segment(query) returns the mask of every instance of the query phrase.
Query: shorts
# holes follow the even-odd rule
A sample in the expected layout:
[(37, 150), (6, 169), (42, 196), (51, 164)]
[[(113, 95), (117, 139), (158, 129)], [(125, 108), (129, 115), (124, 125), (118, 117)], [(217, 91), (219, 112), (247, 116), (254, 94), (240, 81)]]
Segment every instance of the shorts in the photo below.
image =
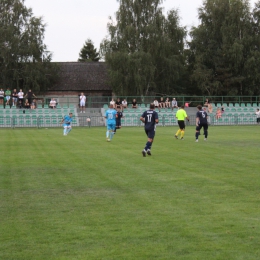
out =
[(67, 128), (71, 128), (71, 125), (69, 124), (63, 124), (64, 129), (66, 127)]
[(184, 120), (178, 120), (178, 124), (180, 129), (185, 129), (185, 124)]
[(204, 130), (204, 132), (208, 130), (208, 124), (198, 124), (200, 125), (196, 126), (196, 131), (200, 131), (202, 127)]
[(146, 134), (148, 138), (153, 139), (154, 139), (155, 135), (155, 130), (153, 129), (151, 130), (147, 130), (145, 129)]
[(257, 118), (257, 123), (259, 123), (260, 122), (260, 118)]
[(85, 102), (84, 101), (80, 101), (80, 106), (85, 106)]
[(7, 101), (10, 100), (10, 96), (6, 96), (6, 99)]
[(110, 124), (112, 123), (108, 124), (107, 125), (107, 130), (110, 131), (110, 130), (114, 131), (115, 127), (115, 124)]
[(119, 127), (121, 126), (121, 118), (120, 120), (116, 120), (116, 126)]

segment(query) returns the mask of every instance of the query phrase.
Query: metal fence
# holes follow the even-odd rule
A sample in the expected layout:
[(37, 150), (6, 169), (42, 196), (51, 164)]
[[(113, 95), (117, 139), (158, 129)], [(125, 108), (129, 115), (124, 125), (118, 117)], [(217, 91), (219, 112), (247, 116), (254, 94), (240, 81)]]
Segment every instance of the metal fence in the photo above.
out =
[[(179, 105), (182, 104), (189, 103), (189, 105), (195, 107), (200, 104), (204, 104), (207, 98), (214, 104), (217, 106), (224, 104), (225, 106), (238, 104), (239, 105), (243, 104), (252, 106), (250, 105), (256, 104), (257, 106), (260, 102), (260, 97), (258, 96), (197, 96), (181, 96), (167, 95), (161, 94), (163, 95), (145, 96), (113, 96), (114, 101), (119, 97), (121, 102), (125, 98), (129, 104), (132, 104), (132, 100), (135, 99), (139, 105), (143, 104), (147, 105), (154, 101), (154, 99), (160, 100), (161, 97), (168, 97), (171, 101), (173, 97), (177, 100)], [(38, 107), (48, 107), (50, 102), (51, 98), (54, 98), (60, 107), (78, 106), (79, 104), (79, 96), (73, 96), (39, 96), (37, 99)], [(101, 108), (105, 104), (109, 104), (111, 100), (111, 96), (87, 96), (86, 105), (87, 108)]]
[[(63, 125), (61, 124), (62, 116), (60, 115), (28, 115), (11, 116), (0, 116), (0, 128), (13, 128), (22, 127), (39, 128), (60, 127)], [(234, 125), (257, 125), (256, 115), (246, 116), (240, 116), (236, 115), (230, 116), (223, 116), (219, 119), (212, 115), (208, 117), (209, 124), (213, 126)], [(74, 116), (72, 126), (75, 127), (89, 127), (106, 126), (106, 121), (104, 117), (100, 116)], [(143, 126), (139, 116), (126, 115), (123, 119), (121, 119), (122, 126), (139, 126), (137, 127)], [(178, 124), (177, 120), (174, 115), (159, 115), (159, 122), (158, 126), (177, 126)], [(196, 125), (196, 116), (190, 116), (190, 121), (185, 123), (188, 125)]]

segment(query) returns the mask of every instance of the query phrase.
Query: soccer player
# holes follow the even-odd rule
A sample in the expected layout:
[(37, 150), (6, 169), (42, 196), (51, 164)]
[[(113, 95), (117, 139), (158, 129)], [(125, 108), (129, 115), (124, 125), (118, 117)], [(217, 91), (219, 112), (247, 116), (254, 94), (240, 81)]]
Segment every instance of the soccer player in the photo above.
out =
[(120, 108), (117, 109), (116, 120), (116, 124), (115, 128), (114, 133), (116, 133), (116, 130), (121, 128), (121, 118), (123, 118), (123, 114), (120, 110)]
[(110, 104), (109, 109), (106, 111), (105, 116), (107, 123), (106, 139), (108, 142), (112, 140), (113, 137), (116, 124), (116, 117), (117, 111), (114, 109), (112, 104)]
[(64, 132), (63, 130), (63, 135), (66, 136), (72, 129), (71, 122), (72, 124), (72, 118), (73, 114), (72, 113), (68, 113), (70, 114), (65, 116), (64, 117), (61, 122), (62, 124), (63, 122)]
[(198, 136), (199, 138), (201, 128), (203, 127), (205, 138), (204, 137), (205, 142), (207, 140), (208, 132), (208, 128), (207, 113), (203, 110), (201, 105), (198, 105), (197, 107), (198, 111), (196, 115), (196, 132), (195, 136), (196, 138), (196, 142), (198, 142)]
[(185, 120), (186, 118), (189, 122), (189, 117), (187, 115), (186, 111), (184, 109), (184, 105), (182, 105), (178, 111), (176, 113), (176, 117), (178, 121), (179, 129), (176, 133), (175, 136), (176, 139), (178, 139), (178, 135), (181, 134), (181, 140), (184, 140), (185, 126)]
[(143, 152), (142, 150), (143, 157), (146, 157), (146, 154), (151, 155), (151, 147), (155, 136), (156, 124), (158, 124), (159, 120), (158, 119), (158, 113), (153, 109), (155, 108), (154, 103), (151, 103), (150, 105), (150, 109), (144, 112), (140, 118), (141, 121), (145, 124), (144, 126), (145, 132), (148, 138), (148, 140), (145, 146)]
[(80, 113), (85, 113), (85, 109), (86, 97), (83, 92), (82, 94), (81, 92), (80, 99)]

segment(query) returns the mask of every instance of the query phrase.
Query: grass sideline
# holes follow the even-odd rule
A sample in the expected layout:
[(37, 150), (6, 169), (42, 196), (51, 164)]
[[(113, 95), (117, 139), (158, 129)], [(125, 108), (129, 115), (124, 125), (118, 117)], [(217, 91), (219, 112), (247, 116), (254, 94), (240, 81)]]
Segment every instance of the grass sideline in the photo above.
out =
[(143, 158), (141, 152), (147, 139), (142, 127), (125, 127), (118, 131), (111, 143), (105, 141), (105, 128), (74, 128), (68, 136), (62, 136), (62, 129), (0, 129), (0, 133), (2, 137), (0, 163), (1, 167), (0, 182), (0, 259), (32, 260), (111, 259), (193, 259), (260, 259), (260, 227), (259, 188), (260, 184), (259, 163), (259, 154), (260, 128), (256, 126), (209, 127), (209, 137), (206, 143), (200, 135), (199, 143), (195, 143), (195, 127), (187, 127), (184, 141), (174, 139), (174, 135), (178, 127), (158, 127), (152, 150), (152, 156)]

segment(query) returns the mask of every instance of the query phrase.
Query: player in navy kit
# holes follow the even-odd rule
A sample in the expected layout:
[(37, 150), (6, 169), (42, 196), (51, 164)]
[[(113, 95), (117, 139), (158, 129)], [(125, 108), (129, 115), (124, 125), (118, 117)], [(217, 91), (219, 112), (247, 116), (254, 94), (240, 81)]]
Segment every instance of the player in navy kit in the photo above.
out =
[(151, 155), (151, 149), (152, 143), (155, 135), (156, 123), (157, 125), (159, 121), (158, 118), (158, 113), (155, 111), (154, 110), (155, 107), (153, 103), (150, 104), (150, 109), (144, 112), (140, 118), (141, 121), (145, 124), (144, 127), (148, 140), (143, 151), (142, 150), (143, 157), (146, 157), (146, 154)]
[(204, 137), (205, 142), (207, 140), (208, 132), (208, 128), (207, 113), (203, 110), (201, 105), (198, 105), (197, 107), (198, 111), (196, 115), (196, 132), (195, 136), (196, 138), (196, 142), (198, 142), (198, 136), (199, 138), (201, 128), (203, 127), (205, 138)]

